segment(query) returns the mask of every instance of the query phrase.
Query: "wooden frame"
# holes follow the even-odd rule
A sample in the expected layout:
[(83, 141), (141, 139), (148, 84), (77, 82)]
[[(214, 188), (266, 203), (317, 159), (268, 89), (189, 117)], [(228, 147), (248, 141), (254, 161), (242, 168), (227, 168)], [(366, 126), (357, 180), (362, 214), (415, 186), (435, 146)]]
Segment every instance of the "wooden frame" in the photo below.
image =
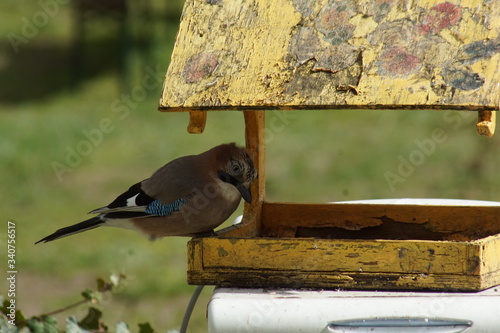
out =
[(265, 200), (265, 110), (272, 109), (373, 109), (458, 110), (478, 112), (477, 132), (481, 135), (492, 136), (495, 130), (495, 118), (500, 102), (500, 2), (477, 0), (417, 0), (406, 2), (391, 1), (261, 0), (252, 1), (186, 0), (177, 38), (159, 106), (160, 111), (186, 111), (190, 113), (189, 133), (202, 133), (207, 119), (207, 112), (214, 110), (241, 110), (244, 114), (246, 143), (260, 175), (252, 188), (254, 200), (245, 206), (242, 224), (219, 231), (219, 237), (192, 239), (188, 245), (188, 283), (257, 287), (467, 290), (480, 290), (500, 283), (500, 212), (498, 207), (401, 206), (379, 205), (270, 203)]
[(251, 204), (245, 204), (244, 216), (240, 224), (218, 231), (218, 237), (192, 239), (188, 244), (188, 283), (193, 284), (205, 284), (232, 287), (260, 287), (381, 289), (428, 290), (459, 290), (472, 291), (485, 289), (500, 283), (500, 207), (466, 207), (403, 205), (271, 203), (265, 201), (265, 174), (264, 111), (244, 111), (247, 145), (259, 171), (259, 177), (251, 189), (255, 196)]

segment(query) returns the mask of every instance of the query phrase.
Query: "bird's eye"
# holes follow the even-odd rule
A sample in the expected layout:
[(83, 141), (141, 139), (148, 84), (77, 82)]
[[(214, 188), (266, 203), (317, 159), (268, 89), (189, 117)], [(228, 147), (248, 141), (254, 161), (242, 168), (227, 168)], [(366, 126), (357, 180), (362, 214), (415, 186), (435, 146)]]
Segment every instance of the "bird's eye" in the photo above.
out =
[(231, 174), (235, 175), (239, 175), (241, 173), (241, 169), (240, 165), (236, 164), (233, 164), (231, 167), (231, 171), (230, 169)]

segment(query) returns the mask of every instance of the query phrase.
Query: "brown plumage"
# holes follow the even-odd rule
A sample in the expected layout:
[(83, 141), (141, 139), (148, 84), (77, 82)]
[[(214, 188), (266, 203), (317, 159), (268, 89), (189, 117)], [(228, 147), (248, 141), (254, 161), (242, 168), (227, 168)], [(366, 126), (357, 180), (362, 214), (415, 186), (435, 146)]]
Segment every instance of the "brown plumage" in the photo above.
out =
[(232, 143), (217, 146), (201, 154), (181, 157), (170, 162), (159, 169), (149, 178), (132, 186), (107, 206), (89, 212), (99, 215), (90, 219), (59, 230), (37, 242), (47, 242), (76, 233), (102, 226), (113, 226), (137, 230), (151, 239), (169, 236), (191, 236), (210, 232), (225, 221), (236, 209), (242, 197), (246, 202), (251, 202), (250, 186), (257, 176), (253, 163), (246, 149), (239, 147)]

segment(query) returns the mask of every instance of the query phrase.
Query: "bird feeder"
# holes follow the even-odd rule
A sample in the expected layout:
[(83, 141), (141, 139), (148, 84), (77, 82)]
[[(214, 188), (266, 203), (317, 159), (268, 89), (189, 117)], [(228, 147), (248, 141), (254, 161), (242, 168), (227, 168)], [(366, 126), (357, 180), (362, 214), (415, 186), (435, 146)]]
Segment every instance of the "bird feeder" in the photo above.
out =
[(252, 185), (253, 201), (245, 206), (242, 224), (220, 230), (217, 237), (195, 238), (188, 243), (188, 280), (189, 284), (240, 287), (283, 287), (430, 290), (481, 290), (500, 283), (500, 207), (425, 205), (373, 205), (358, 203), (311, 204), (267, 202), (265, 198), (265, 110), (285, 110), (350, 109), (440, 110), (458, 110), (478, 113), (477, 131), (480, 135), (493, 136), (500, 99), (500, 2), (495, 0), (425, 0), (403, 1), (375, 0), (254, 0), (186, 0), (175, 45), (165, 81), (159, 109), (168, 112), (184, 111), (190, 114), (188, 133), (203, 133), (208, 112), (219, 110), (243, 111), (247, 146), (258, 169), (259, 179)]

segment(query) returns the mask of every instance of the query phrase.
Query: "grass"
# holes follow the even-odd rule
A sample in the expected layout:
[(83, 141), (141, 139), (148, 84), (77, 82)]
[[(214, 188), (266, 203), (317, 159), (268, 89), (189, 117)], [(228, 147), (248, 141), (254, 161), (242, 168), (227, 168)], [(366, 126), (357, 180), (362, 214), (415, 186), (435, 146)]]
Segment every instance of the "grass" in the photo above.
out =
[[(128, 284), (104, 303), (105, 321), (112, 324), (120, 319), (132, 324), (148, 321), (160, 331), (178, 328), (189, 297), (194, 288), (186, 284), (186, 238), (171, 238), (151, 243), (130, 231), (104, 228), (34, 247), (33, 243), (56, 229), (85, 219), (88, 211), (107, 204), (133, 183), (148, 177), (154, 170), (173, 158), (203, 151), (222, 142), (244, 143), (243, 118), (241, 112), (216, 112), (209, 114), (206, 132), (201, 135), (188, 135), (185, 129), (188, 122), (187, 114), (156, 112), (161, 85), (147, 91), (146, 97), (135, 100), (137, 106), (127, 108), (127, 113), (117, 112), (113, 105), (140, 84), (147, 67), (167, 69), (180, 8), (179, 1), (172, 3), (173, 9), (154, 2), (170, 20), (157, 20), (153, 31), (150, 53), (145, 57), (136, 52), (129, 56), (130, 71), (126, 87), (119, 84), (118, 70), (110, 65), (94, 64), (89, 77), (84, 77), (74, 89), (69, 89), (71, 67), (61, 67), (56, 74), (39, 69), (33, 80), (29, 73), (13, 76), (12, 66), (20, 66), (7, 43), (2, 44), (0, 56), (0, 85), (2, 89), (0, 104), (0, 173), (2, 177), (0, 196), (4, 221), (11, 220), (17, 223), (18, 305), (29, 315), (50, 311), (79, 299), (79, 292), (85, 288), (93, 288), (95, 278), (108, 276), (114, 272), (128, 275)], [(500, 200), (496, 190), (500, 184), (496, 171), (500, 156), (498, 135), (490, 139), (479, 137), (474, 128), (475, 114), (466, 112), (426, 111), (311, 111), (267, 112), (267, 197), (269, 201), (323, 202), (345, 200), (406, 197), (428, 197)], [(59, 12), (60, 20), (53, 20), (19, 52), (30, 70), (37, 70), (37, 62), (48, 63), (51, 70), (59, 68), (48, 52), (40, 60), (35, 53), (55, 36), (63, 51), (55, 59), (67, 59), (69, 12), (67, 8)], [(68, 151), (83, 147), (81, 143), (90, 139), (84, 134), (100, 128), (103, 119), (108, 119), (109, 128), (70, 169), (58, 176), (53, 163), (67, 164)], [(0, 32), (19, 31), (20, 17), (31, 15), (38, 10), (37, 4), (25, 2), (25, 6), (1, 4), (1, 10), (15, 10), (0, 26)], [(194, 317), (193, 332), (206, 331), (204, 308), (210, 296), (210, 290), (205, 290)], [(441, 131), (440, 142), (429, 143), (437, 129)], [(400, 178), (390, 186), (388, 172)]]

